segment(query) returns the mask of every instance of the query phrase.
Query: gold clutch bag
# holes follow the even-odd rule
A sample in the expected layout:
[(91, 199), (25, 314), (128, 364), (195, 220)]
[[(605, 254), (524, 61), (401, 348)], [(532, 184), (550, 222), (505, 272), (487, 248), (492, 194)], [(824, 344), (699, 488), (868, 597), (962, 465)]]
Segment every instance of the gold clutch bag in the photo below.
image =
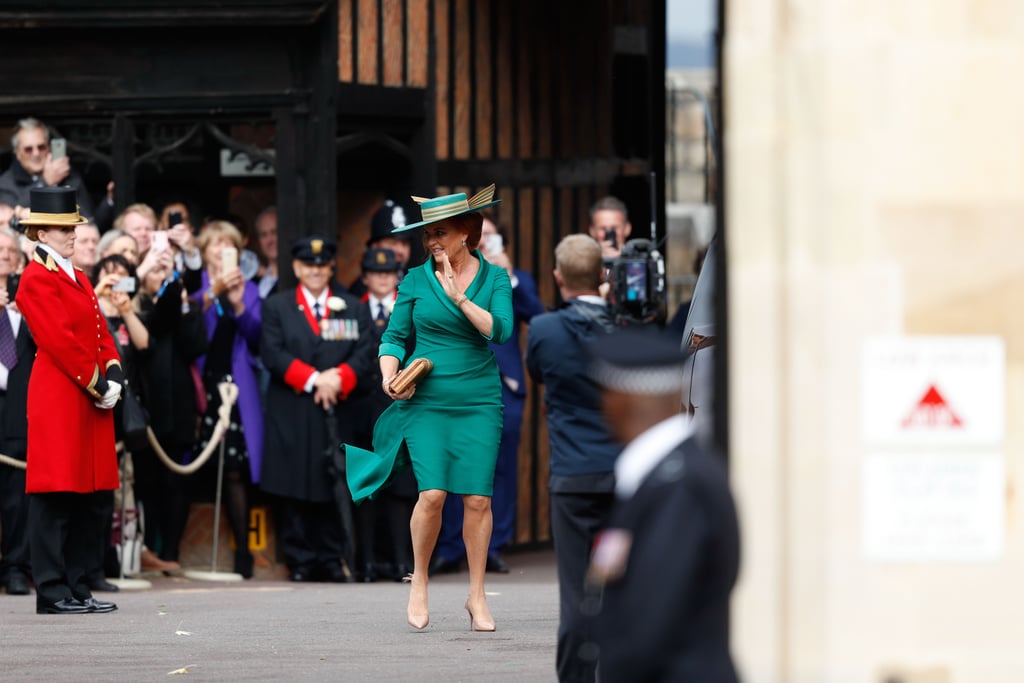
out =
[(392, 379), (390, 386), (392, 391), (397, 394), (403, 393), (411, 386), (416, 385), (424, 379), (431, 371), (433, 367), (433, 363), (429, 359), (423, 358), (417, 358), (411, 362)]

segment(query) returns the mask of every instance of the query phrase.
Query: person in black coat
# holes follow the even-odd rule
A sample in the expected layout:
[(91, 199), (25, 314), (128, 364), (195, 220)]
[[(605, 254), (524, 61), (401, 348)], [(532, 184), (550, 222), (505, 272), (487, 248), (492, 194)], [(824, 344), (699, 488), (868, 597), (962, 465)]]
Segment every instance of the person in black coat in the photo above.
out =
[(677, 339), (643, 327), (624, 329), (591, 344), (592, 376), (602, 387), (603, 412), (616, 437), (627, 444), (616, 464), (616, 501), (608, 528), (601, 534), (594, 550), (588, 576), (598, 607), (594, 630), (596, 646), (583, 649), (597, 655), (600, 681), (700, 681), (704, 683), (735, 683), (737, 679), (729, 651), (729, 602), (739, 568), (739, 533), (736, 513), (722, 458), (698, 444), (689, 416), (680, 412), (684, 356)]
[[(201, 308), (188, 299), (183, 279), (175, 276), (166, 263), (151, 270), (141, 285), (136, 301), (143, 314), (149, 336), (147, 348), (138, 355), (138, 371), (141, 387), (140, 396), (149, 412), (151, 430), (164, 451), (173, 461), (183, 465), (199, 453), (194, 452), (197, 416), (203, 412), (199, 403), (204, 397), (197, 389), (192, 368), (197, 359), (208, 351), (208, 336)], [(143, 505), (146, 516), (146, 548), (159, 555), (147, 556), (145, 562), (150, 567), (172, 569), (179, 567), (180, 542), (188, 520), (190, 483), (187, 476), (170, 471), (150, 448), (134, 454), (137, 498)]]
[[(4, 354), (0, 352), (0, 453), (21, 461), (26, 457), (27, 422), (26, 409), (28, 385), (36, 349), (28, 328), (13, 303), (17, 276), (14, 274), (20, 262), (20, 254), (17, 235), (9, 228), (0, 228), (0, 312), (7, 320), (0, 323), (9, 326), (10, 334), (0, 344), (12, 344), (16, 355), (4, 363)], [(30, 595), (30, 566), (27, 529), (28, 500), (25, 490), (25, 470), (0, 463), (0, 569), (0, 580), (9, 595)]]
[(352, 391), (372, 373), (374, 342), (369, 310), (339, 286), (331, 287), (336, 244), (322, 237), (309, 237), (298, 240), (292, 247), (293, 269), (300, 286), (273, 294), (264, 304), (261, 344), (262, 360), (271, 377), (266, 397), (265, 435), (261, 482), (262, 491), (278, 497), (278, 538), (293, 581), (323, 579), (340, 582), (348, 579), (341, 567), (344, 537), (327, 458), (340, 444), (328, 442), (328, 409), (333, 410), (339, 442), (351, 442), (353, 426), (347, 401)]

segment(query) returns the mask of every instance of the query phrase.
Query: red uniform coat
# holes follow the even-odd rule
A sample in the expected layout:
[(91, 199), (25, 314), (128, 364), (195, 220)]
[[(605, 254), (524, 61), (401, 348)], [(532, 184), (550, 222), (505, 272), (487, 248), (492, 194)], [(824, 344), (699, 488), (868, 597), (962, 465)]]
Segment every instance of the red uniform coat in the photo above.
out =
[(85, 493), (118, 488), (118, 474), (112, 410), (101, 409), (94, 404), (101, 396), (96, 387), (105, 388), (105, 374), (112, 364), (120, 366), (120, 360), (92, 286), (83, 273), (75, 270), (76, 281), (72, 281), (50, 256), (40, 249), (22, 274), (16, 301), (39, 349), (29, 381), (27, 409), (28, 423), (26, 493), (67, 492)]

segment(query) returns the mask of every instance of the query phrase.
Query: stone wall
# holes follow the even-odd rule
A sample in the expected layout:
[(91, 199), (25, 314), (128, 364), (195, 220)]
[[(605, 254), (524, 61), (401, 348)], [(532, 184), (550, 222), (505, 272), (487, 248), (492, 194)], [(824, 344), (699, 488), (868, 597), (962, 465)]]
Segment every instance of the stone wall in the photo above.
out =
[[(1024, 261), (1017, 253), (1024, 238), (1024, 127), (1019, 124), (1017, 79), (1024, 68), (1024, 5), (1013, 0), (900, 1), (738, 0), (726, 4), (725, 67), (725, 158), (729, 277), (731, 468), (744, 537), (741, 581), (734, 605), (733, 644), (743, 680), (757, 682), (1019, 681), (1024, 675), (1024, 650), (1020, 646), (1020, 576), (1024, 574), (1021, 509), (1017, 501), (1023, 432), (1024, 319), (1018, 307), (1024, 293)], [(994, 336), (1005, 343), (1005, 395), (988, 396), (1006, 416), (1005, 434), (993, 448), (1006, 482), (991, 493), (1005, 513), (995, 531), (1002, 544), (995, 557), (965, 556), (960, 560), (881, 561), (865, 552), (863, 519), (879, 505), (866, 488), (866, 462), (878, 454), (865, 443), (864, 415), (878, 397), (863, 393), (865, 345), (882, 334), (893, 340), (933, 339), (935, 335)], [(940, 442), (912, 453), (927, 459), (950, 446)], [(897, 459), (911, 451), (895, 448), (880, 457)]]

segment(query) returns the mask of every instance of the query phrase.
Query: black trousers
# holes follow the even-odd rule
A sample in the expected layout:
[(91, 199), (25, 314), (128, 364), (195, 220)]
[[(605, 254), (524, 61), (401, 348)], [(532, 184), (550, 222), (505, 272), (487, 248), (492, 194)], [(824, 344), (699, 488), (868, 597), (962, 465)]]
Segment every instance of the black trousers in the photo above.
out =
[(105, 524), (109, 524), (109, 519), (104, 519), (104, 511), (108, 510), (107, 501), (110, 491), (93, 493), (80, 493), (62, 492), (29, 494), (28, 531), (33, 580), (36, 586), (37, 598), (40, 602), (54, 602), (67, 598), (87, 599), (92, 595), (87, 583), (87, 574), (101, 551)]
[(344, 535), (337, 506), (334, 502), (315, 503), (291, 498), (281, 498), (278, 506), (280, 543), (285, 560), (290, 570), (309, 569), (340, 564), (343, 548)]
[(29, 502), (25, 490), (26, 475), (24, 470), (0, 464), (0, 528), (3, 532), (0, 536), (0, 582), (7, 582), (12, 575), (20, 574), (28, 578), (30, 571), (28, 533), (27, 531)]
[(614, 501), (614, 493), (555, 493), (550, 495), (550, 514), (559, 583), (560, 606), (556, 656), (556, 669), (560, 683), (594, 683), (596, 676), (596, 653), (587, 652), (584, 646), (593, 640), (587, 631), (588, 618), (580, 611), (585, 597), (585, 579), (595, 538), (607, 525)]

